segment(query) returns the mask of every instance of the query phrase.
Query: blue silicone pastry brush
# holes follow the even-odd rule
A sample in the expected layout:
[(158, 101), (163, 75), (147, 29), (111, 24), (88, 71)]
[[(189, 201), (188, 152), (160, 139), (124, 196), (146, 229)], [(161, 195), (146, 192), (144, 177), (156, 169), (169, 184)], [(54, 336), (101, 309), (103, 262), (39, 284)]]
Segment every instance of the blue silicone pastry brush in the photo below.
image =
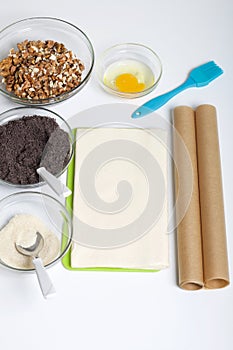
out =
[(202, 87), (207, 85), (222, 74), (223, 74), (223, 70), (213, 61), (210, 61), (193, 69), (190, 73), (186, 81), (175, 89), (168, 92), (164, 94), (150, 100), (144, 104), (135, 111), (133, 113), (131, 117), (134, 118), (139, 118), (143, 117), (148, 114), (149, 114), (158, 109), (171, 99), (173, 97), (184, 90), (188, 88), (195, 87)]

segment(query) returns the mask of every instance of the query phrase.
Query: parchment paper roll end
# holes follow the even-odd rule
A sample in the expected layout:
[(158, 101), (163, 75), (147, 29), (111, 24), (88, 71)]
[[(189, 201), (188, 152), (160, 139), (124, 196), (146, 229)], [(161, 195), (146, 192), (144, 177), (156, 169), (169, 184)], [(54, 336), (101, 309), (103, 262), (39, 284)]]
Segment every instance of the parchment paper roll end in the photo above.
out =
[(221, 277), (219, 278), (213, 278), (205, 282), (205, 287), (208, 289), (218, 289), (222, 288), (227, 287), (230, 283), (229, 279), (224, 279)]
[(174, 115), (177, 115), (177, 112), (179, 115), (179, 112), (189, 112), (194, 110), (189, 106), (183, 105), (181, 105), (174, 108)]
[(180, 288), (186, 290), (193, 291), (202, 289), (204, 286), (205, 285), (201, 282), (192, 281), (188, 280), (189, 281), (180, 282), (179, 285)]
[(213, 115), (211, 116), (216, 117), (216, 110), (215, 106), (208, 104), (201, 104), (203, 105), (199, 105), (196, 109), (196, 113), (200, 113), (204, 112), (206, 114), (212, 113), (209, 115)]

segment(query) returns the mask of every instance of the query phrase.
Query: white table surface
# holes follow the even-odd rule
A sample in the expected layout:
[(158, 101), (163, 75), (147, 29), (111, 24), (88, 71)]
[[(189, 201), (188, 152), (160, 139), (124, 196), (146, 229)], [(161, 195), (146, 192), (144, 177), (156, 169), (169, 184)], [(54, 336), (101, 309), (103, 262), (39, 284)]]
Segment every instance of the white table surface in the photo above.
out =
[[(211, 291), (186, 292), (177, 287), (177, 273), (174, 235), (170, 235), (170, 268), (157, 274), (135, 273), (69, 272), (60, 263), (49, 270), (57, 290), (56, 298), (47, 301), (43, 299), (38, 288), (35, 275), (16, 273), (0, 268), (0, 347), (5, 350), (18, 349), (40, 349), (125, 350), (218, 349), (231, 350), (233, 345), (233, 290), (231, 286), (221, 290)], [(105, 49), (113, 44), (127, 42), (138, 42), (149, 46), (159, 54), (163, 63), (164, 71), (161, 82), (157, 88), (149, 97), (162, 93), (182, 82), (191, 68), (212, 59), (222, 66), (225, 72), (223, 76), (207, 88), (189, 90), (179, 95), (158, 112), (168, 119), (174, 106), (184, 104), (195, 107), (204, 103), (214, 104), (217, 108), (221, 151), (230, 270), (232, 279), (233, 233), (232, 160), (231, 152), (233, 145), (232, 91), (233, 63), (232, 35), (233, 29), (233, 3), (228, 0), (197, 0), (193, 1), (181, 0), (119, 0), (115, 1), (99, 0), (72, 1), (68, 0), (64, 2), (41, 0), (37, 2), (26, 0), (12, 2), (2, 2), (0, 16), (2, 28), (18, 19), (34, 16), (50, 16), (62, 18), (75, 24), (88, 34), (93, 44), (97, 56)], [(84, 110), (92, 106), (123, 101), (107, 94), (99, 88), (93, 75), (92, 79), (80, 93), (66, 102), (50, 108), (68, 118), (75, 112)], [(0, 113), (15, 105), (0, 95)], [(11, 192), (7, 187), (0, 186), (0, 196), (4, 197)], [(147, 100), (149, 96), (128, 103), (141, 104)]]

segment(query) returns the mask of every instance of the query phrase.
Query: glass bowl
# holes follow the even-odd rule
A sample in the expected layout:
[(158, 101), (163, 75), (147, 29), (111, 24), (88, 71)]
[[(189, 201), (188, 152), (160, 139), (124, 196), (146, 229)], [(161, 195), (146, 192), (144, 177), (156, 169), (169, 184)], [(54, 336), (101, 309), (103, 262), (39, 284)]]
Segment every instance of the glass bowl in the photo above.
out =
[[(103, 89), (112, 94), (125, 98), (136, 98), (141, 97), (151, 92), (157, 85), (161, 77), (162, 73), (162, 65), (160, 59), (156, 53), (149, 48), (143, 45), (134, 43), (127, 43), (125, 44), (116, 45), (108, 49), (102, 54), (98, 60), (97, 65), (97, 77), (99, 82)], [(140, 65), (141, 69), (145, 69), (144, 73), (147, 78), (150, 79), (150, 83), (142, 91), (136, 92), (123, 92), (119, 91), (115, 85), (114, 78), (114, 72), (112, 67), (116, 67), (116, 74), (119, 69), (120, 74), (125, 73), (131, 73), (127, 70), (135, 70), (135, 77), (137, 74), (138, 67), (132, 68), (135, 63), (131, 62), (135, 62)], [(107, 74), (111, 68), (111, 77), (107, 83)]]
[[(11, 218), (18, 214), (27, 214), (35, 216), (41, 220), (49, 230), (51, 230), (57, 237), (60, 244), (60, 251), (57, 257), (45, 267), (49, 267), (60, 261), (70, 247), (73, 231), (72, 220), (70, 215), (64, 206), (58, 201), (49, 195), (38, 192), (31, 192), (23, 192), (12, 194), (4, 198), (0, 202), (0, 231), (8, 223)], [(4, 267), (18, 271), (34, 271), (34, 269), (24, 269), (11, 266), (3, 262), (0, 256), (0, 264)], [(62, 239), (64, 235), (66, 239)]]
[(89, 39), (84, 32), (75, 26), (65, 21), (59, 19), (47, 17), (33, 17), (18, 21), (4, 28), (0, 33), (0, 45), (1, 49), (0, 54), (0, 62), (3, 58), (7, 57), (11, 48), (17, 49), (17, 43), (20, 43), (27, 39), (30, 40), (53, 40), (64, 44), (67, 49), (72, 51), (84, 64), (85, 68), (82, 74), (82, 81), (78, 86), (67, 92), (55, 97), (36, 100), (25, 98), (21, 98), (12, 93), (7, 91), (5, 85), (0, 76), (0, 92), (15, 102), (22, 104), (41, 106), (52, 104), (63, 101), (69, 98), (80, 91), (85, 85), (89, 79), (94, 65), (94, 54), (93, 47)]
[[(58, 114), (45, 108), (39, 107), (34, 107), (19, 107), (8, 110), (0, 114), (0, 125), (4, 125), (11, 121), (22, 118), (24, 116), (33, 116), (33, 115), (49, 117), (55, 119), (60, 128), (68, 134), (69, 138), (70, 146), (70, 150), (67, 163), (58, 174), (53, 174), (57, 177), (60, 177), (66, 170), (71, 160), (73, 155), (73, 151), (74, 137), (71, 129), (67, 122)], [(46, 183), (39, 177), (39, 182), (31, 184), (16, 184), (12, 183), (0, 178), (0, 184), (7, 185), (17, 188), (30, 189), (38, 187), (43, 185)]]

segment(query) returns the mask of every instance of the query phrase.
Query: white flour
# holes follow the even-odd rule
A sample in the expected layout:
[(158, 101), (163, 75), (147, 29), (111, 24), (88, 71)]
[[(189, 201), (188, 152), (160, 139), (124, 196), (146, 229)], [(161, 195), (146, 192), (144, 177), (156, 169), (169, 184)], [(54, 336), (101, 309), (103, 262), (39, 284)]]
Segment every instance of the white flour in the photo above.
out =
[(39, 254), (39, 256), (42, 260), (44, 265), (46, 265), (51, 262), (59, 255), (60, 249), (60, 242), (57, 236), (45, 226), (43, 222), (38, 218), (32, 215), (26, 214), (21, 214), (13, 217), (4, 228), (0, 231), (0, 259), (6, 264), (12, 267), (24, 269), (29, 269), (34, 268), (31, 257), (25, 256), (19, 253), (15, 247), (15, 243), (19, 244), (26, 247), (31, 245), (35, 243), (37, 230), (43, 237), (44, 239), (44, 245), (42, 249)]

